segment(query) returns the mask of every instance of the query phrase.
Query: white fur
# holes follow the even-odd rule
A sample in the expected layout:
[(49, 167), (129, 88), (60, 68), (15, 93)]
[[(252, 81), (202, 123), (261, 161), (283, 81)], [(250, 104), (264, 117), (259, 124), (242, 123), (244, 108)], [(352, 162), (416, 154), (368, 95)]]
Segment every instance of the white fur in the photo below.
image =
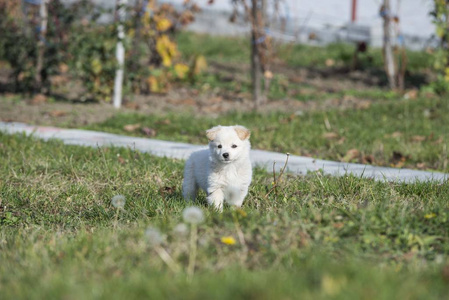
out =
[(241, 206), (248, 191), (252, 176), (252, 168), (249, 156), (250, 148), (249, 136), (250, 134), (249, 130), (242, 126), (217, 126), (208, 130), (206, 134), (209, 139), (209, 149), (197, 151), (190, 156), (185, 165), (183, 187), (183, 197), (187, 200), (191, 200), (196, 199), (198, 188), (203, 189), (207, 194), (207, 202), (218, 210), (222, 211), (224, 199), (229, 204), (239, 207)]

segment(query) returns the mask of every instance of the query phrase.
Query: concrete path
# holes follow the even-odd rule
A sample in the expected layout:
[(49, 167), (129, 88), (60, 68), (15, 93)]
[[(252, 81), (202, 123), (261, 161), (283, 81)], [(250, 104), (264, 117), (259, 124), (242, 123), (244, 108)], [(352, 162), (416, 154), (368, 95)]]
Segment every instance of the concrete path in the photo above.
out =
[[(165, 141), (143, 138), (125, 136), (101, 132), (73, 129), (64, 129), (52, 127), (31, 126), (23, 123), (8, 123), (0, 122), (0, 131), (6, 132), (10, 134), (19, 133), (23, 132), (34, 137), (46, 140), (51, 139), (61, 139), (65, 144), (95, 147), (108, 146), (127, 147), (158, 156), (185, 159), (194, 151), (205, 148), (205, 146), (200, 146), (183, 143)], [(449, 174), (434, 172), (429, 172), (405, 169), (390, 168), (350, 163), (345, 163), (322, 160), (305, 157), (290, 155), (287, 170), (293, 173), (300, 174), (316, 171), (321, 169), (324, 173), (336, 176), (341, 176), (349, 173), (366, 178), (371, 178), (382, 181), (412, 182), (421, 181), (430, 181), (445, 182), (449, 180)], [(286, 154), (257, 150), (251, 150), (251, 157), (254, 165), (261, 166), (272, 172), (273, 164), (275, 162), (277, 171), (284, 165)]]

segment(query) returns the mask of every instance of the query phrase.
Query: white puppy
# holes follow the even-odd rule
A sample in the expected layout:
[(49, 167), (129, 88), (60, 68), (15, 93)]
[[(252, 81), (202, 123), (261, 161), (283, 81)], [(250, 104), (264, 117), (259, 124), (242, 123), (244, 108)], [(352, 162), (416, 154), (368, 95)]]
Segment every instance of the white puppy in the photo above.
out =
[(209, 140), (209, 149), (197, 151), (190, 156), (185, 165), (183, 187), (183, 197), (187, 200), (191, 200), (196, 199), (198, 188), (203, 189), (207, 194), (207, 202), (218, 210), (222, 211), (224, 199), (229, 204), (239, 207), (241, 206), (248, 191), (252, 176), (252, 165), (249, 157), (250, 147), (249, 137), (251, 132), (245, 127), (236, 125), (237, 126), (216, 126), (206, 131), (206, 135)]

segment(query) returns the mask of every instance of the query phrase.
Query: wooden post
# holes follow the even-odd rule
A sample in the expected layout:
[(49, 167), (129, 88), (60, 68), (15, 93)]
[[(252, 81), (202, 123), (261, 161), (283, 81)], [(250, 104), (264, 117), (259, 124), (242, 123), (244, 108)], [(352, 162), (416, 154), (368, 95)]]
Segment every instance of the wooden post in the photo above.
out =
[(357, 18), (357, 13), (356, 15), (357, 9), (357, 0), (352, 0), (351, 11), (351, 22), (354, 23), (355, 23), (355, 22)]
[(391, 9), (389, 0), (384, 0), (384, 3), (381, 12), (384, 22), (383, 28), (384, 30), (384, 41), (383, 46), (385, 69), (388, 79), (390, 89), (396, 89), (397, 85), (396, 78), (397, 78), (396, 71), (395, 60), (393, 51), (393, 47), (391, 39)]
[(125, 36), (123, 23), (125, 18), (127, 0), (117, 0), (117, 20), (118, 24), (117, 28), (118, 32), (118, 40), (116, 48), (116, 57), (118, 64), (118, 69), (116, 70), (116, 74), (114, 83), (114, 87), (113, 104), (115, 108), (120, 108), (122, 103), (122, 92), (124, 71), (125, 51), (123, 43), (123, 40)]
[(48, 16), (48, 4), (49, 0), (41, 0), (39, 13), (40, 17), (40, 30), (38, 35), (37, 48), (37, 59), (36, 63), (35, 84), (35, 91), (39, 93), (42, 91), (43, 80), (42, 75), (42, 71), (44, 67), (45, 45), (46, 34), (47, 30)]
[(255, 110), (259, 109), (260, 106), (263, 101), (262, 90), (262, 71), (260, 55), (260, 45), (261, 30), (263, 30), (263, 23), (261, 9), (261, 5), (259, 0), (252, 0), (251, 17), (251, 34), (251, 66), (252, 88), (254, 107)]

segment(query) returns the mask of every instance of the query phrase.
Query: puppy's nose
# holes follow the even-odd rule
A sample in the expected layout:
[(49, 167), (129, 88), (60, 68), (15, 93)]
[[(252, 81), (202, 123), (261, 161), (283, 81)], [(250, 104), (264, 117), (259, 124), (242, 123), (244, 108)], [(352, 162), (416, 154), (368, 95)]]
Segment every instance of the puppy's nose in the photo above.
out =
[(225, 158), (228, 158), (229, 157), (229, 153), (224, 153), (221, 155)]

